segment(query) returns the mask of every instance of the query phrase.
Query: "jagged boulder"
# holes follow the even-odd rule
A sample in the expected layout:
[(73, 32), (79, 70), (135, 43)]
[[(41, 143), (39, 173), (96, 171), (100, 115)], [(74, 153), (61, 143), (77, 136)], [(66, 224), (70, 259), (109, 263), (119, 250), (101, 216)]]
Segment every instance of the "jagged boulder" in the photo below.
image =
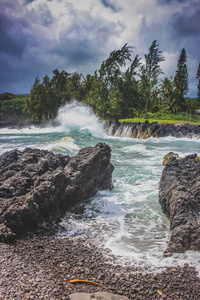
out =
[(83, 200), (93, 196), (100, 190), (112, 188), (112, 174), (114, 167), (110, 162), (111, 152), (109, 145), (99, 143), (94, 147), (88, 147), (80, 150), (78, 154), (72, 158), (59, 154), (54, 154), (48, 151), (36, 149), (27, 148), (22, 152), (18, 150), (7, 152), (0, 157), (0, 241), (7, 242), (11, 242), (17, 237), (44, 226), (45, 223), (50, 224), (59, 220), (69, 208), (75, 206)]
[(159, 199), (163, 212), (166, 214), (170, 221), (171, 237), (165, 253), (184, 252), (188, 250), (200, 250), (200, 218), (199, 214), (200, 208), (200, 163), (196, 154), (192, 154), (183, 158), (177, 158), (176, 156), (172, 156), (164, 167), (161, 178), (159, 188)]

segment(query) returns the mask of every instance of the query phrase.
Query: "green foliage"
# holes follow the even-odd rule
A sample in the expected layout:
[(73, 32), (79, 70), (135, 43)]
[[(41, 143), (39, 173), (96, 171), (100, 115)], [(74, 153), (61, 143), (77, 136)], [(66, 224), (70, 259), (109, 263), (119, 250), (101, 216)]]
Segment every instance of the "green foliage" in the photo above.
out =
[(101, 116), (104, 114), (106, 103), (102, 101), (101, 94), (102, 96), (102, 86), (100, 80), (97, 76), (97, 74), (96, 74), (91, 78), (93, 79), (90, 79), (92, 83), (91, 84), (90, 90), (88, 90), (83, 101), (88, 105), (100, 116)]
[(10, 120), (14, 121), (22, 119), (24, 119), (23, 112), (25, 105), (27, 97), (22, 95), (14, 95), (10, 93), (2, 93), (4, 94), (0, 94), (0, 100), (1, 98), (0, 105), (0, 118), (2, 121), (6, 121)]
[(59, 107), (69, 102), (74, 99), (79, 100), (81, 92), (81, 75), (77, 73), (70, 74), (64, 71), (59, 72), (57, 69), (53, 70), (53, 76), (51, 80), (47, 75), (44, 77), (42, 83), (37, 76), (30, 92), (30, 96), (27, 100), (24, 110), (29, 115), (31, 120), (40, 122), (49, 120), (56, 117)]
[(1, 105), (1, 112), (4, 113), (2, 114), (7, 113), (11, 111), (21, 113), (24, 108), (25, 104), (25, 99), (23, 98), (15, 98), (11, 100), (4, 100)]
[(200, 62), (197, 70), (197, 72), (196, 77), (198, 81), (197, 86), (197, 93), (198, 103), (200, 106)]
[(112, 90), (111, 90), (108, 97), (109, 105), (109, 110), (107, 112), (107, 116), (110, 118), (119, 118), (121, 116), (121, 112), (123, 105), (123, 99), (121, 94), (118, 89), (114, 89)]
[(159, 50), (159, 45), (157, 44), (157, 40), (154, 40), (151, 45), (149, 49), (149, 53), (144, 55), (145, 57), (145, 63), (142, 65), (141, 70), (141, 88), (143, 91), (143, 95), (146, 99), (145, 118), (146, 118), (149, 106), (149, 102), (151, 104), (152, 99), (151, 99), (153, 88), (157, 85), (158, 81), (158, 76), (163, 73), (160, 67), (160, 62), (164, 61), (166, 59), (162, 56), (161, 55), (162, 51)]
[(121, 111), (121, 103), (123, 100), (122, 91), (123, 73), (121, 68), (126, 66), (126, 61), (131, 59), (132, 47), (125, 45), (121, 49), (111, 52), (108, 59), (103, 62), (99, 70), (96, 70), (93, 76), (88, 75), (85, 79), (83, 86), (84, 92), (85, 90), (87, 95), (83, 96), (85, 103), (89, 104), (100, 117), (104, 118), (115, 115), (115, 113), (119, 114)]
[(14, 98), (14, 95), (11, 93), (6, 92), (1, 94), (0, 95), (0, 100), (10, 100)]
[(181, 91), (182, 95), (186, 95), (187, 94), (189, 89), (188, 84), (189, 81), (188, 76), (187, 66), (186, 61), (187, 63), (187, 57), (185, 49), (183, 48), (179, 57), (178, 63), (177, 64), (177, 68), (175, 78), (175, 82), (177, 89), (179, 89)]
[(136, 110), (140, 111), (141, 109), (141, 103), (138, 101), (139, 97), (139, 84), (137, 79), (136, 81), (136, 76), (138, 75), (138, 71), (140, 66), (140, 59), (138, 55), (136, 55), (133, 61), (130, 66), (122, 75), (119, 81), (118, 82), (118, 88), (122, 98), (120, 110), (121, 112), (121, 117), (130, 117), (134, 116), (133, 112)]
[(185, 110), (185, 100), (181, 91), (177, 86), (175, 82), (171, 79), (165, 78), (162, 83), (160, 93), (162, 100), (162, 102), (160, 108), (161, 109), (168, 112), (175, 113), (180, 111)]

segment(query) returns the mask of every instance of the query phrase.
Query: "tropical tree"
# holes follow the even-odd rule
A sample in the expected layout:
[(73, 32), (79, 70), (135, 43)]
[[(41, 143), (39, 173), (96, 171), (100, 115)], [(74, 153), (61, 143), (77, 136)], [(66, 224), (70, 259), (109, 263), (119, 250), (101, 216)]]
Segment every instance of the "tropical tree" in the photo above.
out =
[(200, 105), (200, 62), (197, 70), (197, 72), (196, 77), (198, 81), (197, 86), (197, 98)]
[(153, 89), (154, 89), (158, 82), (158, 76), (163, 73), (160, 67), (159, 63), (165, 60), (165, 58), (161, 55), (162, 51), (159, 50), (159, 45), (157, 44), (157, 40), (154, 40), (151, 45), (149, 49), (149, 53), (144, 55), (145, 59), (145, 63), (141, 66), (141, 81), (142, 89), (145, 95), (146, 100), (145, 117), (146, 119), (149, 105), (149, 101), (151, 97)]
[(187, 67), (186, 61), (187, 63), (187, 57), (185, 49), (183, 48), (180, 55), (178, 60), (176, 74), (174, 79), (176, 87), (180, 90), (183, 95), (185, 95), (188, 93), (189, 87), (189, 83)]
[(128, 117), (132, 118), (136, 115), (136, 111), (140, 110), (139, 100), (138, 102), (139, 96), (139, 87), (138, 80), (136, 80), (136, 76), (138, 75), (138, 69), (140, 65), (140, 60), (139, 55), (136, 55), (129, 68), (124, 72), (119, 80), (118, 87), (119, 90), (122, 98), (122, 101), (120, 101), (121, 105), (120, 109), (121, 113), (121, 117)]
[(53, 70), (53, 78), (52, 76), (51, 83), (52, 87), (56, 92), (57, 96), (57, 100), (60, 106), (61, 105), (65, 103), (65, 98), (66, 84), (68, 79), (70, 75), (70, 74), (65, 71), (63, 71), (59, 72), (58, 69), (54, 69), (56, 70)]
[(67, 79), (63, 90), (63, 95), (62, 104), (68, 103), (72, 100), (78, 100), (78, 102), (81, 98), (81, 82), (82, 74), (80, 74), (77, 72), (70, 74)]
[(94, 112), (98, 114), (100, 117), (104, 113), (105, 105), (106, 104), (102, 102), (101, 94), (102, 96), (102, 87), (100, 79), (98, 76), (97, 71), (95, 71), (94, 76), (92, 76), (90, 84), (87, 88), (88, 88), (86, 95), (85, 94), (84, 102), (92, 108)]
[(107, 112), (107, 116), (110, 118), (118, 118), (122, 117), (122, 112), (123, 102), (124, 104), (122, 96), (119, 90), (117, 89), (112, 89), (109, 94), (108, 98), (109, 104), (109, 110)]
[(131, 57), (132, 47), (125, 44), (121, 49), (111, 52), (107, 60), (103, 61), (99, 70), (96, 70), (93, 76), (87, 76), (84, 81), (83, 86), (86, 93), (84, 101), (92, 107), (99, 116), (104, 118), (110, 114), (111, 107), (115, 107), (115, 111), (120, 108), (116, 108), (117, 102), (120, 107), (120, 105), (122, 97), (119, 88), (119, 84), (122, 77), (122, 73), (121, 68), (126, 66), (126, 62), (127, 60), (131, 61)]
[(110, 101), (112, 97), (109, 97), (109, 93), (110, 91), (118, 89), (119, 79), (122, 74), (121, 69), (121, 68), (126, 66), (126, 62), (127, 60), (131, 61), (131, 59), (132, 47), (125, 44), (121, 49), (111, 52), (108, 59), (101, 64), (101, 67), (98, 73), (99, 74), (99, 78), (101, 85), (101, 91), (100, 89), (102, 103), (102, 107), (103, 111), (101, 116), (104, 117), (109, 109)]
[(189, 98), (189, 97), (185, 99), (186, 101), (186, 108), (189, 113), (189, 121), (191, 121), (191, 117), (192, 113), (194, 113), (198, 106), (198, 103), (196, 98)]
[(45, 91), (45, 98), (44, 96), (45, 104), (45, 108), (44, 112), (43, 117), (44, 120), (48, 120), (54, 118), (55, 118), (56, 115), (60, 105), (60, 103), (57, 92), (53, 86), (51, 80), (47, 74), (43, 79), (43, 81), (42, 83), (44, 87)]
[(24, 111), (29, 114), (33, 120), (40, 122), (43, 120), (43, 115), (46, 108), (46, 96), (44, 84), (40, 83), (40, 80), (37, 76), (31, 89), (29, 98), (27, 100), (26, 105)]
[(165, 78), (162, 83), (160, 92), (162, 100), (161, 109), (169, 112), (174, 113), (181, 110), (183, 107), (184, 100), (181, 92), (176, 86), (173, 79), (169, 79), (165, 77)]

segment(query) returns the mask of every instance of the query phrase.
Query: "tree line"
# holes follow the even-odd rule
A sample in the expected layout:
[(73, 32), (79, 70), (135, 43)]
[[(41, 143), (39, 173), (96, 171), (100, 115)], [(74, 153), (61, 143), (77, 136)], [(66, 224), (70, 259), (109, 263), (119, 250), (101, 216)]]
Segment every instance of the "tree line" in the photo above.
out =
[(26, 116), (23, 112), (26, 105), (26, 102), (28, 98), (28, 96), (24, 95), (15, 95), (11, 93), (6, 92), (1, 94), (0, 95), (0, 121), (3, 122), (14, 121), (18, 121), (20, 122), (25, 120), (28, 116)]
[(144, 57), (143, 63), (138, 54), (132, 59), (133, 47), (125, 44), (121, 49), (112, 51), (109, 56), (93, 74), (84, 75), (78, 72), (70, 73), (63, 71), (53, 70), (53, 75), (51, 79), (47, 74), (42, 80), (37, 77), (30, 91), (30, 95), (26, 100), (24, 111), (30, 115), (31, 119), (39, 122), (48, 120), (55, 117), (60, 107), (75, 99), (89, 105), (99, 117), (106, 119), (117, 118), (133, 118), (142, 114), (147, 117), (148, 112), (168, 112), (172, 113), (192, 111), (200, 107), (200, 63), (196, 73), (197, 83), (197, 98), (186, 98), (189, 89), (189, 85), (187, 65), (187, 55), (185, 49), (183, 48), (179, 57), (174, 77), (161, 79), (162, 71), (160, 64), (165, 59), (156, 40), (154, 40)]

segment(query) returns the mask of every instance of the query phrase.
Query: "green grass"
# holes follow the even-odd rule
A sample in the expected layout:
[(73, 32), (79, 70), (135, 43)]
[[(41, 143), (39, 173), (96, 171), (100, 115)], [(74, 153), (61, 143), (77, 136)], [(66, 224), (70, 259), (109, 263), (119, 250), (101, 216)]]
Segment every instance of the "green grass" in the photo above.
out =
[(133, 119), (120, 119), (119, 122), (135, 122), (133, 123), (139, 122), (143, 122), (148, 121), (150, 123), (154, 122), (158, 122), (158, 124), (166, 124), (164, 123), (173, 124), (185, 124), (187, 123), (196, 125), (200, 125), (200, 122), (192, 122), (181, 120), (164, 120), (154, 119), (148, 118), (150, 119), (139, 118), (135, 118)]
[(118, 121), (123, 122), (143, 122), (147, 121), (150, 123), (154, 122), (158, 122), (160, 124), (166, 123), (173, 124), (183, 124), (187, 123), (191, 124), (200, 125), (200, 116), (196, 114), (192, 114), (190, 117), (189, 113), (185, 112), (177, 113), (171, 114), (173, 113), (168, 113), (160, 111), (161, 112), (153, 113), (148, 113), (147, 118), (146, 120), (143, 115), (134, 118), (126, 119), (121, 119)]

